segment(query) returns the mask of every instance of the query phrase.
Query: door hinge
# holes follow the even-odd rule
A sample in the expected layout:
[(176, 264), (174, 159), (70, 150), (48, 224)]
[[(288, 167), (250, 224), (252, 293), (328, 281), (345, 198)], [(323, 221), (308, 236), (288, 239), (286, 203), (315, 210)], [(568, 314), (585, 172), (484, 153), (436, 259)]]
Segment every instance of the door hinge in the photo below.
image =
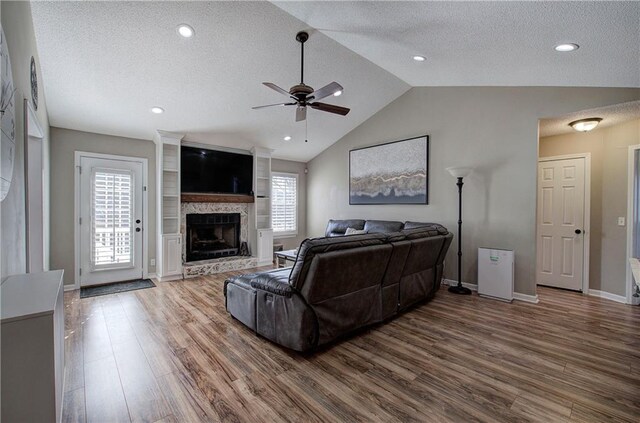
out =
[(82, 217), (79, 217), (79, 223), (81, 226), (82, 222)]
[(83, 269), (79, 268), (79, 273), (80, 277), (82, 274), (82, 270)]
[(143, 186), (143, 191), (147, 191), (147, 187), (145, 186)]
[(82, 167), (80, 166), (78, 166), (79, 174), (82, 174)]

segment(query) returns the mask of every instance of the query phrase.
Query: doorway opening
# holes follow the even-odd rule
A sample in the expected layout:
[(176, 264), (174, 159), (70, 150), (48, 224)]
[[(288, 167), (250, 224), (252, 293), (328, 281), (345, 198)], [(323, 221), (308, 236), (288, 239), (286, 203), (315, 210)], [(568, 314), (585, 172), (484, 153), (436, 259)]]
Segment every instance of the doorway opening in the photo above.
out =
[[(640, 231), (638, 223), (638, 157), (630, 149), (640, 145), (640, 100), (600, 108), (581, 111), (558, 117), (541, 119), (539, 123), (537, 208), (536, 217), (536, 276), (538, 284), (569, 289), (623, 303), (631, 303), (634, 286), (629, 261), (635, 254), (640, 255)], [(585, 164), (584, 201), (578, 201), (579, 181), (574, 185), (571, 162), (582, 158)], [(566, 286), (544, 273), (557, 272), (560, 280), (573, 273), (578, 277), (580, 254), (582, 258), (582, 283)], [(586, 119), (596, 122), (595, 128), (573, 127), (569, 123)], [(552, 238), (545, 230), (554, 228), (556, 238)], [(579, 228), (581, 215), (584, 228)], [(577, 173), (582, 173), (579, 167), (575, 167)], [(552, 176), (556, 178), (551, 185)]]

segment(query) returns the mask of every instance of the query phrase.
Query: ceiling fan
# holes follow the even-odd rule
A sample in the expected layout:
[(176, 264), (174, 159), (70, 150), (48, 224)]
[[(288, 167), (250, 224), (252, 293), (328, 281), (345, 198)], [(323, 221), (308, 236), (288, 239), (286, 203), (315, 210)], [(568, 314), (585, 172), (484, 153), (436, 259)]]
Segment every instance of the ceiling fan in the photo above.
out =
[(335, 105), (318, 102), (319, 100), (343, 90), (342, 86), (335, 81), (317, 90), (305, 84), (304, 83), (304, 44), (308, 39), (310, 35), (306, 32), (302, 31), (296, 34), (296, 39), (301, 45), (301, 80), (300, 84), (295, 85), (287, 91), (272, 83), (268, 82), (263, 82), (264, 85), (290, 98), (289, 102), (279, 103), (253, 107), (252, 109), (258, 109), (276, 106), (297, 106), (296, 113), (296, 122), (303, 121), (306, 119), (307, 107), (330, 113), (338, 114), (343, 116), (348, 114), (351, 109)]

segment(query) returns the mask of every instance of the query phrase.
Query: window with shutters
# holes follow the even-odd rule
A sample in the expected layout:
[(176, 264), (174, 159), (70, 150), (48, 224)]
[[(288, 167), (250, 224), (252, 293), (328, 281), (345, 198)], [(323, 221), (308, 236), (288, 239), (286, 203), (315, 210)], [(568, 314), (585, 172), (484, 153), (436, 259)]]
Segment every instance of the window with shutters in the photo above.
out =
[(94, 168), (92, 174), (91, 217), (92, 265), (93, 269), (107, 269), (129, 267), (133, 266), (133, 255), (134, 251), (133, 244), (133, 175), (131, 171), (121, 170)]
[(272, 204), (272, 224), (274, 236), (279, 237), (297, 235), (297, 198), (298, 174), (272, 172), (272, 190), (271, 194)]

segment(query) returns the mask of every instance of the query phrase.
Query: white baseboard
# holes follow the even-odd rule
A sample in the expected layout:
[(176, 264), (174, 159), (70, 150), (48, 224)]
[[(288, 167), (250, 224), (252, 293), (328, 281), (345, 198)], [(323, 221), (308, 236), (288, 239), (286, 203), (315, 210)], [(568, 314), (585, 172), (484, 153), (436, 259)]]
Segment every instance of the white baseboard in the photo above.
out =
[(539, 303), (539, 299), (537, 294), (535, 295), (531, 295), (514, 292), (513, 295), (514, 300), (515, 300), (532, 303), (536, 304)]
[[(515, 300), (532, 303), (536, 304), (539, 302), (538, 295), (530, 295), (514, 292), (513, 295), (513, 299)], [(477, 291), (477, 284), (465, 283), (467, 282), (462, 282), (463, 286), (472, 290), (473, 291)], [(457, 281), (442, 278), (442, 283), (450, 286), (457, 285)]]
[(627, 303), (626, 298), (627, 297), (615, 294), (613, 294), (605, 291), (590, 289), (589, 288), (588, 295), (603, 298), (617, 302), (626, 304)]
[(157, 277), (156, 275), (156, 279), (161, 282), (165, 282), (179, 280), (184, 279), (184, 275), (183, 274), (179, 274), (177, 275), (173, 275), (161, 277)]
[[(467, 282), (462, 282), (463, 287), (465, 287), (473, 291), (477, 291), (477, 284), (465, 283)], [(457, 285), (458, 282), (454, 280), (448, 279), (444, 279), (443, 277), (442, 282), (442, 283), (449, 286), (453, 286)]]
[(69, 291), (73, 291), (79, 289), (75, 284), (65, 284), (64, 286), (64, 290), (65, 292)]

